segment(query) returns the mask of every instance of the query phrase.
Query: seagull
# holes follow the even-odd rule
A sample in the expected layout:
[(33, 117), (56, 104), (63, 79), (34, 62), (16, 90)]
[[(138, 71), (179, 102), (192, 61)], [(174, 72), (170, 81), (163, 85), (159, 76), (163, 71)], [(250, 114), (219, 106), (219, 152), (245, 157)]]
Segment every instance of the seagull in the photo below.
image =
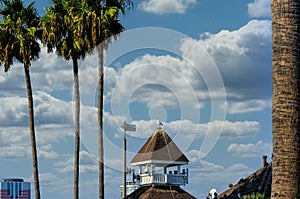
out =
[(157, 122), (158, 127), (160, 128), (164, 125), (163, 124), (159, 119)]

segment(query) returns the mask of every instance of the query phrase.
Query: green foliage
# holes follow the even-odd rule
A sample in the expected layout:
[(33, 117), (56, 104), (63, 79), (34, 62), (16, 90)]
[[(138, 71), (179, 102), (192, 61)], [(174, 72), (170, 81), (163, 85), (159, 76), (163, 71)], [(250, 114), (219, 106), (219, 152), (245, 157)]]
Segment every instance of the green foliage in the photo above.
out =
[(66, 59), (70, 59), (71, 57), (84, 58), (87, 53), (91, 53), (96, 46), (103, 42), (107, 45), (110, 43), (110, 39), (113, 35), (114, 40), (124, 30), (123, 26), (118, 22), (119, 11), (123, 13), (132, 6), (132, 1), (128, 0), (109, 0), (105, 1), (99, 0), (52, 0), (53, 6), (46, 9), (47, 13), (41, 20), (42, 33), (42, 43), (47, 46), (48, 52), (52, 52), (55, 48), (57, 53)]
[(34, 7), (33, 2), (26, 7), (24, 7), (21, 0), (3, 0), (3, 8), (0, 9), (1, 20), (0, 25), (0, 65), (4, 64), (4, 68), (6, 72), (7, 72), (13, 63), (14, 58), (24, 64), (24, 67), (30, 67), (31, 61), (37, 59), (39, 56), (40, 49), (38, 41), (37, 41), (40, 37), (39, 18)]
[(258, 193), (254, 193), (252, 194), (243, 196), (242, 198), (245, 199), (269, 199), (262, 194)]

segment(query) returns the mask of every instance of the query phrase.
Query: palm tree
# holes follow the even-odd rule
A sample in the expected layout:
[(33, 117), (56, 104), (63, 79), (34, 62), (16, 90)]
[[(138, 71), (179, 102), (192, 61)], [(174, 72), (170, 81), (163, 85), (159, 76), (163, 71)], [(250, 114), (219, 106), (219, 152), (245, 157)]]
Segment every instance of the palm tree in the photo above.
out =
[(104, 48), (107, 48), (112, 38), (116, 39), (120, 33), (124, 30), (123, 26), (118, 22), (119, 10), (124, 14), (126, 9), (132, 6), (131, 0), (105, 0), (107, 1), (99, 0), (83, 0), (78, 4), (79, 11), (76, 15), (81, 22), (82, 27), (79, 29), (83, 30), (81, 33), (81, 38), (85, 41), (86, 45), (90, 51), (97, 47), (98, 53), (98, 73), (99, 77), (98, 86), (98, 146), (99, 168), (99, 198), (104, 198), (104, 176), (103, 143), (103, 86), (104, 82), (103, 75), (103, 52)]
[[(98, 172), (99, 178), (98, 176), (99, 182), (99, 199), (103, 199), (104, 197), (104, 163), (103, 136), (103, 107), (104, 85), (104, 71), (103, 52), (104, 48), (108, 46), (109, 38), (112, 36), (117, 35), (122, 32), (124, 28), (121, 24), (119, 24), (117, 20), (113, 19), (109, 22), (110, 27), (104, 27), (100, 28), (101, 37), (100, 42), (97, 46), (98, 56), (98, 94), (97, 98), (98, 102), (98, 157), (99, 161)], [(108, 30), (108, 33), (105, 37), (103, 29), (104, 30)], [(106, 41), (104, 40), (107, 39)]]
[[(48, 13), (44, 18), (42, 25), (43, 29), (43, 42), (47, 45), (50, 52), (56, 47), (58, 54), (69, 60), (72, 56), (73, 62), (74, 70), (74, 80), (75, 82), (75, 71), (78, 79), (78, 66), (74, 62), (74, 58), (84, 58), (85, 53), (90, 53), (97, 46), (99, 58), (99, 77), (98, 96), (98, 117), (99, 123), (98, 127), (99, 159), (99, 197), (104, 198), (104, 177), (103, 146), (102, 130), (103, 88), (103, 47), (106, 47), (110, 41), (110, 37), (123, 31), (123, 28), (117, 19), (119, 9), (125, 14), (125, 6), (130, 5), (131, 1), (129, 0), (110, 0), (106, 1), (100, 0), (83, 0), (79, 1), (71, 0), (53, 0), (54, 7), (47, 9)], [(74, 82), (75, 92), (76, 108), (75, 115), (78, 115), (78, 125), (75, 124), (75, 139), (76, 145), (79, 144), (79, 86)], [(75, 151), (74, 176), (74, 196), (78, 195), (78, 177), (77, 157), (79, 157), (79, 148), (75, 147)], [(76, 134), (76, 126), (77, 126), (78, 132)]]
[(19, 62), (23, 63), (26, 81), (27, 94), (28, 100), (29, 121), (30, 127), (30, 131), (32, 154), (33, 170), (34, 176), (35, 194), (35, 198), (38, 199), (40, 198), (38, 167), (36, 143), (34, 124), (34, 112), (32, 92), (30, 76), (30, 71), (31, 61), (37, 59), (39, 56), (40, 49), (39, 44), (37, 40), (39, 37), (39, 18), (33, 5), (33, 2), (26, 7), (24, 7), (21, 0), (2, 0), (4, 7), (0, 11), (2, 18), (0, 25), (0, 65), (4, 64), (5, 73), (9, 71), (14, 59), (18, 60)]
[(272, 59), (273, 81), (273, 104), (272, 121), (273, 135), (272, 190), (271, 197), (275, 199), (284, 198), (300, 198), (300, 119), (299, 115), (300, 111), (300, 49), (300, 33), (299, 29), (300, 25), (300, 1), (296, 0), (284, 1), (286, 0), (272, 0), (272, 37), (273, 41), (272, 50), (273, 55)]
[(63, 57), (67, 60), (72, 59), (73, 65), (74, 92), (75, 100), (75, 114), (74, 118), (75, 132), (75, 143), (74, 166), (74, 199), (78, 199), (79, 195), (79, 163), (80, 141), (80, 101), (79, 86), (78, 63), (78, 59), (84, 59), (86, 53), (91, 52), (91, 50), (86, 42), (82, 36), (84, 31), (82, 24), (84, 24), (76, 14), (80, 11), (78, 5), (78, 1), (72, 0), (52, 0), (53, 6), (46, 9), (47, 13), (44, 17), (41, 23), (42, 28), (43, 32), (42, 41), (48, 48), (48, 52), (52, 52), (54, 48), (55, 48), (58, 55)]
[(99, 199), (104, 199), (104, 164), (103, 137), (103, 105), (104, 83), (103, 50), (107, 48), (111, 41), (111, 39), (116, 39), (122, 31), (123, 32), (124, 28), (119, 22), (118, 17), (120, 12), (123, 14), (125, 14), (126, 9), (130, 9), (133, 5), (131, 0), (106, 0), (105, 2), (100, 0), (91, 4), (91, 11), (97, 15), (95, 17), (100, 24), (101, 25), (97, 26), (93, 23), (90, 27), (95, 27), (93, 32), (95, 33), (92, 38), (93, 44), (97, 46), (98, 56), (98, 98), (97, 96), (98, 104), (98, 153), (99, 165), (98, 169), (99, 189)]

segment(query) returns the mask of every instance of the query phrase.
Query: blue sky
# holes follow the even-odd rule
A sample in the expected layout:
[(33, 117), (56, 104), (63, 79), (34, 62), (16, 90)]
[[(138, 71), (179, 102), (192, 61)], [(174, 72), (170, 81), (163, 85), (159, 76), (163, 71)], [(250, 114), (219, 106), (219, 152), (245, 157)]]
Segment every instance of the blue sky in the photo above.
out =
[[(158, 119), (164, 122), (165, 129), (189, 159), (190, 183), (183, 188), (198, 198), (204, 198), (211, 188), (216, 188), (220, 192), (224, 191), (230, 183), (234, 183), (262, 166), (261, 155), (271, 156), (271, 95), (272, 91), (271, 78), (271, 29), (270, 0), (232, 0), (228, 1), (206, 0), (146, 0), (134, 2), (134, 9), (120, 19), (126, 30), (118, 41), (114, 42), (105, 54), (105, 105), (104, 109), (105, 159), (105, 189), (106, 199), (120, 198), (122, 150), (122, 133), (119, 128), (124, 120), (137, 125), (137, 132), (129, 132), (128, 141), (128, 159), (130, 160), (156, 128), (156, 123)], [(39, 60), (32, 63), (31, 73), (34, 98), (36, 128), (42, 197), (46, 199), (59, 198), (71, 198), (73, 193), (73, 153), (74, 149), (73, 110), (73, 87), (72, 62), (58, 58), (56, 54), (47, 54), (43, 47)], [(0, 162), (1, 166), (0, 177), (21, 177), (33, 182), (30, 146), (25, 81), (22, 65), (16, 62), (9, 73), (0, 72), (0, 113)], [(80, 196), (88, 199), (97, 198), (97, 165), (96, 160), (97, 110), (96, 106), (97, 66), (97, 53), (95, 52), (80, 62), (81, 119)], [(39, 12), (43, 15), (43, 7), (51, 5), (47, 0), (35, 2)]]

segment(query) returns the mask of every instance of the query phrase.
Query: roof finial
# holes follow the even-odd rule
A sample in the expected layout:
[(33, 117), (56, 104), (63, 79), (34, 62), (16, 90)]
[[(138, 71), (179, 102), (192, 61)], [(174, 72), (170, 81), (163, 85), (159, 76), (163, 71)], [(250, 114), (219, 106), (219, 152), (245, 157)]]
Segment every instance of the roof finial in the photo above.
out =
[(164, 124), (159, 120), (157, 122), (158, 128), (162, 128)]

